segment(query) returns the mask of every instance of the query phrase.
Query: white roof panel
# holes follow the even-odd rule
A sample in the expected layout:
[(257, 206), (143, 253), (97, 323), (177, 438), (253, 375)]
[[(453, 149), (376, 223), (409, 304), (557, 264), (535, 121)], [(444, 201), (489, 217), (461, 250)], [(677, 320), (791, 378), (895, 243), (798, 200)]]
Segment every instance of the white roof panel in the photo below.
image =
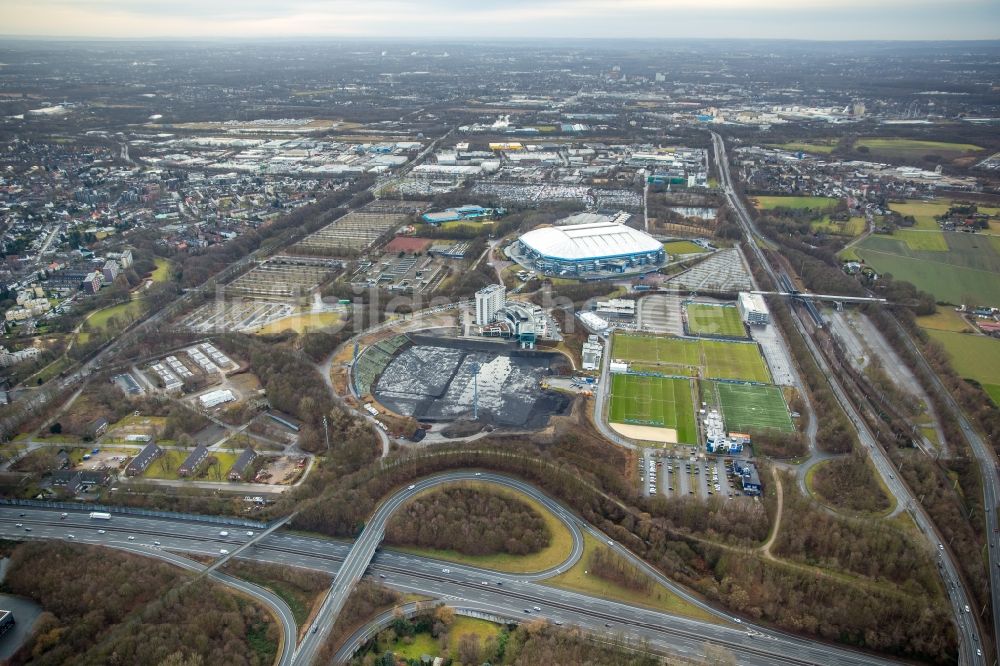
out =
[(599, 222), (557, 227), (544, 227), (530, 231), (521, 237), (521, 242), (543, 256), (550, 258), (574, 261), (606, 258), (661, 251), (663, 247), (661, 243), (645, 233), (627, 226), (611, 222)]

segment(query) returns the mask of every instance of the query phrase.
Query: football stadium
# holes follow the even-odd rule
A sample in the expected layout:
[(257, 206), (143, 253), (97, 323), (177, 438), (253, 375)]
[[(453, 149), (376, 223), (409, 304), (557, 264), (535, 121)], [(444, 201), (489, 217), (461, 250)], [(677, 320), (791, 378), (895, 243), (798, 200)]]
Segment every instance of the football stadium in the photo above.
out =
[(655, 271), (666, 262), (667, 256), (662, 244), (644, 232), (614, 221), (609, 220), (590, 223), (540, 227), (526, 233), (507, 249), (508, 256), (526, 268), (546, 275), (587, 279), (595, 279)]

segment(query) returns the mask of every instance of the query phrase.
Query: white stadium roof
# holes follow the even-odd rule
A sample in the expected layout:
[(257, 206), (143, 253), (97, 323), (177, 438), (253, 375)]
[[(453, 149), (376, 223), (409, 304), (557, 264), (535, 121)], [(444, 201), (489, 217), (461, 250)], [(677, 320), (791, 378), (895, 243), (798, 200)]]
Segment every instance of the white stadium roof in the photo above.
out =
[(519, 238), (522, 243), (544, 257), (571, 261), (609, 258), (662, 251), (664, 245), (644, 232), (623, 225), (611, 222), (599, 222), (555, 227), (544, 227), (530, 231)]

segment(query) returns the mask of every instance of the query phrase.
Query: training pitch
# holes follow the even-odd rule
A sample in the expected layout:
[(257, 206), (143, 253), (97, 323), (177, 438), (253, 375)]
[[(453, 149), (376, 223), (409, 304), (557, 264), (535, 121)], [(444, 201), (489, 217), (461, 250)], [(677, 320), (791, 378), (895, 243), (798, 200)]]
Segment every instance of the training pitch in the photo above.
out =
[(765, 386), (741, 385), (718, 383), (716, 388), (726, 427), (730, 432), (746, 432), (754, 430), (770, 429), (793, 433), (794, 428), (781, 391), (777, 387)]
[[(697, 444), (697, 436), (690, 382), (687, 380), (617, 374), (612, 376), (611, 397), (609, 419), (611, 423), (654, 427), (675, 430), (675, 442)], [(671, 441), (669, 437), (658, 441)]]
[(707, 335), (738, 338), (746, 338), (746, 332), (738, 310), (735, 306), (729, 306), (695, 303), (688, 303), (686, 308), (688, 331), (692, 335)]
[(757, 344), (643, 335), (615, 334), (613, 341), (613, 358), (636, 363), (638, 369), (669, 375), (699, 376), (705, 379), (729, 379), (762, 383), (771, 383), (770, 375)]

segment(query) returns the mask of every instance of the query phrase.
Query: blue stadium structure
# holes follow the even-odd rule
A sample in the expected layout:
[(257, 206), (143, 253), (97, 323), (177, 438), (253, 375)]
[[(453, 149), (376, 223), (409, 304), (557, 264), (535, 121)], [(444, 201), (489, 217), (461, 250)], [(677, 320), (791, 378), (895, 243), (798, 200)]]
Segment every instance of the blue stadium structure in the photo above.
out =
[(502, 209), (485, 208), (477, 205), (467, 205), (457, 208), (452, 208), (438, 212), (430, 212), (423, 215), (422, 220), (428, 224), (439, 225), (447, 222), (468, 220), (472, 221), (490, 219), (497, 215), (502, 215)]

